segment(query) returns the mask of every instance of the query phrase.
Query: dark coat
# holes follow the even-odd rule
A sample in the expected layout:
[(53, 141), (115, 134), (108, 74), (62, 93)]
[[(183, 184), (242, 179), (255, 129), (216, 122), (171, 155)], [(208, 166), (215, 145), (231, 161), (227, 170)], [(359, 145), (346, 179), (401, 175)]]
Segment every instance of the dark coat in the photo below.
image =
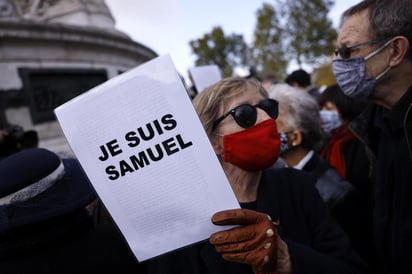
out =
[(372, 105), (368, 108), (355, 120), (351, 122), (350, 126), (353, 131), (368, 148), (371, 161), (371, 177), (374, 196), (373, 229), (374, 241), (379, 258), (376, 263), (382, 273), (395, 274), (402, 273), (406, 274), (412, 273), (412, 201), (411, 197), (412, 191), (412, 85), (404, 95), (390, 111), (380, 106)]
[(370, 165), (365, 146), (362, 141), (357, 138), (347, 143), (345, 147), (344, 153), (346, 168), (346, 180), (355, 186), (362, 196), (370, 202), (371, 202), (372, 198), (371, 189), (370, 174), (369, 169)]
[(94, 226), (92, 220), (86, 211), (80, 210), (41, 222), (15, 228), (0, 234), (0, 272), (6, 274), (24, 274), (39, 273), (46, 274), (65, 273), (69, 274), (78, 273), (144, 273), (143, 266), (138, 264), (120, 234), (114, 226), (109, 224)]
[(315, 185), (319, 192), (322, 198), (328, 206), (332, 213), (336, 207), (341, 205), (345, 203), (345, 200), (348, 195), (356, 189), (348, 182), (343, 179), (330, 165), (315, 152), (312, 156), (302, 169), (303, 170), (309, 173), (316, 178), (316, 183)]
[[(303, 172), (288, 168), (270, 169), (265, 170), (260, 182), (257, 201), (253, 206), (248, 208), (269, 214), (273, 220), (280, 220), (280, 236), (288, 245), (294, 274), (307, 273), (327, 274), (350, 273), (362, 273), (364, 265), (357, 255), (353, 251), (345, 234), (337, 224), (332, 220), (326, 207), (314, 186), (313, 178)], [(249, 265), (228, 262), (222, 259), (221, 255), (215, 251), (214, 247), (207, 242), (203, 242), (151, 260), (147, 262), (150, 274), (161, 273), (191, 274), (222, 273), (254, 273)]]
[[(321, 196), (328, 206), (332, 216), (348, 235), (352, 245), (356, 251), (360, 254), (363, 259), (373, 265), (377, 257), (373, 248), (373, 238), (370, 232), (372, 227), (372, 217), (370, 204), (370, 200), (362, 192), (340, 176), (337, 171), (328, 164), (328, 162), (319, 155), (314, 153), (310, 160), (306, 164), (302, 170), (306, 171), (316, 178), (316, 186)], [(371, 268), (370, 272), (374, 272)]]

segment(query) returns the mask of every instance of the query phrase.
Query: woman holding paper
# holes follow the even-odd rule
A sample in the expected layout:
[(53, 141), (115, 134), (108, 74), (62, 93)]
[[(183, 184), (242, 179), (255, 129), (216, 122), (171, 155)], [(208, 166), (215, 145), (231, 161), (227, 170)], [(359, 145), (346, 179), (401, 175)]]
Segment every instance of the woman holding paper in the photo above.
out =
[(313, 178), (300, 171), (286, 168), (278, 169), (270, 168), (278, 158), (280, 142), (276, 122), (278, 111), (278, 102), (270, 99), (261, 84), (255, 80), (239, 78), (226, 78), (206, 89), (195, 98), (193, 102), (203, 125), (242, 209), (232, 209), (216, 213), (212, 217), (212, 222), (217, 225), (236, 225), (236, 227), (212, 234), (209, 242), (201, 243), (155, 259), (148, 263), (149, 273), (290, 273), (363, 273), (364, 264), (351, 247), (347, 237), (337, 224), (332, 220), (326, 207), (314, 186)]

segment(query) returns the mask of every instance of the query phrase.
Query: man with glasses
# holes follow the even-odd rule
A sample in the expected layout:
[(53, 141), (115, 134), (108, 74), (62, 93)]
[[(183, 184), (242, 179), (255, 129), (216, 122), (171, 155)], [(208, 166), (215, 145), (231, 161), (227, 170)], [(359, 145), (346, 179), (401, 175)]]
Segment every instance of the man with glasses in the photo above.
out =
[(371, 158), (371, 179), (373, 183), (374, 207), (373, 218), (373, 229), (374, 243), (379, 259), (372, 263), (376, 273), (412, 273), (412, 201), (411, 197), (412, 193), (412, 44), (412, 0), (364, 0), (343, 13), (337, 44), (336, 57), (333, 61), (333, 69), (337, 82), (345, 94), (351, 98), (368, 100), (371, 104), (361, 115), (351, 122), (350, 127), (366, 146)]

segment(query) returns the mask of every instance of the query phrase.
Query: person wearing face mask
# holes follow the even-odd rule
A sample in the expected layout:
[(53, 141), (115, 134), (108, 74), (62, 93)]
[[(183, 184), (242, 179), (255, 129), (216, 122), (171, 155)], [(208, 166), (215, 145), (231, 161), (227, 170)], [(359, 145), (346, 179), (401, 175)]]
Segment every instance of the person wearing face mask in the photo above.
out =
[(277, 120), (278, 129), (280, 133), (281, 143), (280, 155), (286, 166), (307, 172), (316, 178), (315, 185), (324, 201), (327, 205), (333, 218), (338, 222), (348, 235), (352, 244), (359, 253), (366, 256), (365, 252), (360, 252), (365, 249), (364, 239), (365, 233), (361, 225), (363, 222), (362, 216), (358, 208), (362, 204), (359, 195), (354, 186), (342, 178), (334, 168), (329, 165), (327, 161), (320, 156), (319, 152), (323, 146), (324, 140), (324, 133), (321, 127), (319, 105), (309, 94), (299, 92), (296, 89), (285, 84), (276, 84), (268, 91), (270, 98), (277, 100), (279, 103), (279, 116)]
[(174, 273), (178, 274), (193, 273), (203, 274), (244, 273), (256, 274), (273, 273), (363, 273), (364, 263), (351, 247), (347, 236), (330, 216), (314, 185), (313, 179), (308, 174), (289, 168), (275, 169), (270, 168), (279, 156), (280, 142), (276, 120), (278, 113), (278, 102), (270, 98), (260, 83), (254, 79), (234, 78), (226, 78), (207, 88), (194, 98), (193, 103), (206, 132), (232, 188), (240, 204), (241, 209), (230, 209), (215, 213), (210, 220), (216, 225), (231, 225), (225, 230), (212, 234), (209, 240), (148, 261), (148, 273)]
[[(319, 103), (321, 110), (322, 127), (328, 134), (327, 140), (320, 154), (339, 174), (341, 177), (353, 185), (358, 195), (358, 205), (356, 211), (358, 217), (356, 229), (355, 233), (350, 233), (356, 235), (356, 239), (353, 241), (358, 252), (373, 269), (376, 259), (376, 255), (373, 246), (373, 238), (370, 232), (372, 227), (372, 186), (369, 177), (369, 167), (370, 163), (366, 154), (365, 146), (353, 133), (348, 127), (348, 123), (359, 115), (362, 110), (366, 107), (366, 103), (362, 100), (354, 100), (344, 95), (339, 86), (335, 84), (326, 88), (319, 98)], [(328, 125), (326, 130), (324, 125)]]
[(344, 94), (355, 99), (366, 99), (370, 104), (357, 118), (350, 122), (349, 126), (355, 134), (367, 147), (371, 164), (369, 170), (373, 188), (373, 228), (371, 232), (378, 257), (376, 261), (377, 273), (400, 274), (412, 273), (412, 261), (410, 257), (412, 250), (412, 202), (410, 198), (412, 192), (412, 37), (412, 0), (365, 0), (351, 7), (343, 13), (337, 43), (336, 57), (333, 61), (333, 71), (336, 79)]
[(348, 127), (349, 122), (358, 116), (367, 105), (365, 101), (352, 99), (344, 95), (339, 86), (336, 84), (326, 88), (319, 98), (319, 103), (321, 110), (322, 127), (327, 134), (327, 141), (320, 154), (327, 160), (329, 164), (337, 170), (341, 177), (353, 184), (362, 194), (366, 199), (371, 200), (371, 187), (369, 177), (369, 161), (366, 154), (365, 146)]

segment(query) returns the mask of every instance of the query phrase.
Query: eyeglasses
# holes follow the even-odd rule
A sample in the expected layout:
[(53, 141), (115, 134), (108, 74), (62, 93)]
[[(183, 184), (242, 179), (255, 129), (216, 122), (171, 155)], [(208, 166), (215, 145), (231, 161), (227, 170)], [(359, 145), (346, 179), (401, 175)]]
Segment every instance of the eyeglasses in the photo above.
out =
[(367, 41), (362, 43), (357, 44), (349, 47), (345, 46), (345, 45), (340, 48), (337, 48), (335, 51), (335, 55), (337, 58), (338, 54), (342, 59), (349, 59), (353, 50), (353, 49), (368, 45), (372, 45), (377, 44), (385, 40), (386, 39), (382, 37), (377, 39)]
[(255, 105), (245, 104), (240, 105), (236, 107), (224, 114), (213, 122), (212, 130), (214, 130), (220, 122), (228, 116), (232, 115), (237, 124), (243, 128), (248, 128), (252, 126), (256, 123), (257, 119), (257, 113), (256, 109), (257, 107), (265, 111), (271, 118), (276, 119), (278, 116), (278, 101), (271, 99), (264, 99)]

